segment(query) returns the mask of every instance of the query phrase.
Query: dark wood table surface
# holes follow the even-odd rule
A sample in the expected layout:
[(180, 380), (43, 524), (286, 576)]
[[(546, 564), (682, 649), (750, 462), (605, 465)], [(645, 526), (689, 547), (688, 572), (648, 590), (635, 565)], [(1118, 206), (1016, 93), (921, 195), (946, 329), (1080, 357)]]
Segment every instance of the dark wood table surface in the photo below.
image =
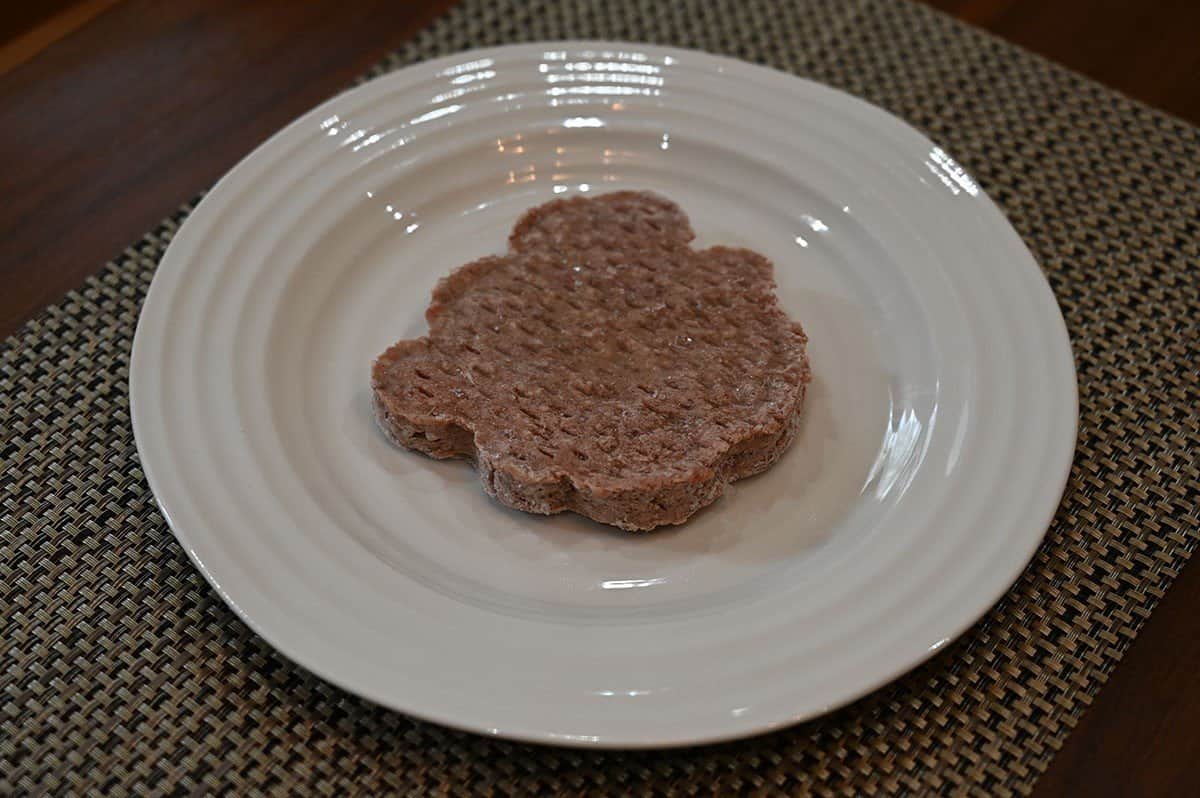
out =
[[(282, 0), (53, 0), (0, 12), (0, 334), (6, 335), (77, 284), (201, 188), (209, 185), (272, 132), (339, 89), (450, 6), (453, 0), (378, 0), (286, 2)], [(1035, 796), (1200, 795), (1200, 638), (1193, 621), (1200, 613), (1200, 562), (1186, 567), (1040, 781)], [(929, 0), (933, 5), (1196, 124), (1200, 124), (1200, 3), (1186, 0)]]

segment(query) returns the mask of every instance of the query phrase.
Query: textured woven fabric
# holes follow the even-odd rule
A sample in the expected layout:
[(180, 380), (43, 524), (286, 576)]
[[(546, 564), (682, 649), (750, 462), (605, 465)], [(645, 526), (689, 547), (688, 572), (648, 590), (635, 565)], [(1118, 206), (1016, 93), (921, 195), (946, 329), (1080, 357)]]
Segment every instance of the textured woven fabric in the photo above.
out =
[(126, 792), (467, 793), (527, 794), (593, 792), (675, 794), (793, 791), (857, 795), (972, 792), (998, 796), (1028, 791), (1193, 549), (1199, 536), (1200, 364), (1200, 131), (926, 9), (887, 0), (737, 0), (665, 3), (658, 0), (467, 0), (376, 71), (469, 47), (523, 40), (580, 37), (649, 41), (701, 48), (771, 65), (842, 87), (907, 119), (951, 151), (999, 203), (1045, 268), (1067, 320), (1079, 369), (1081, 424), (1077, 457), (1061, 508), (1032, 564), (996, 609), (938, 657), (893, 684), (829, 716), (769, 736), (705, 749), (659, 752), (586, 752), (529, 747), (453, 732), (372, 706), (292, 666), (242, 625), (193, 569), (157, 511), (138, 466), (127, 404), (128, 357), (140, 303), (165, 245), (189, 209), (183, 208), (86, 284), (3, 344), (0, 354), (0, 649), (0, 793)]

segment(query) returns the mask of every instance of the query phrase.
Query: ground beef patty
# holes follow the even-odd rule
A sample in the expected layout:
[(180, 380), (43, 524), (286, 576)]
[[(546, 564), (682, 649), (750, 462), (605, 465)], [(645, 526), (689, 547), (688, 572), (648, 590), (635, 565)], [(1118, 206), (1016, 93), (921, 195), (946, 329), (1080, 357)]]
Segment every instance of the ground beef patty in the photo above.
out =
[(438, 458), (463, 457), (474, 461), (485, 490), (505, 505), (532, 513), (551, 514), (567, 510), (632, 531), (680, 523), (721, 496), (727, 484), (771, 467), (793, 439), (810, 375), (804, 331), (779, 308), (770, 260), (750, 250), (718, 246), (698, 252), (689, 245), (694, 235), (686, 215), (673, 202), (649, 192), (621, 192), (556, 200), (529, 210), (515, 225), (506, 255), (483, 258), (461, 267), (439, 282), (427, 312), (428, 336), (398, 342), (376, 360), (371, 377), (378, 423), (394, 443)]

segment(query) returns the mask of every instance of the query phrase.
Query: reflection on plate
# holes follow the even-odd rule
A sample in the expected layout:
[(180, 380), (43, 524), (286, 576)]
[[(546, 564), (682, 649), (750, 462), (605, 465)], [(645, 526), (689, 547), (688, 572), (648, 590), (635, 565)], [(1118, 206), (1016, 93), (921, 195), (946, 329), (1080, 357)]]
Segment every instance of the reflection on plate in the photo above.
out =
[[(1015, 578), (1040, 540), (1062, 490), (1074, 443), (1075, 380), (1065, 328), (1046, 283), (1018, 237), (961, 166), (897, 119), (844, 94), (773, 71), (694, 52), (637, 45), (558, 43), (479, 51), (410, 67), (335, 98), (274, 136), (221, 181), (181, 229), (154, 279), (135, 341), (131, 386), (137, 444), (151, 485), (180, 542), (227, 602), (280, 651), (327, 679), (389, 707), (466, 729), (541, 742), (611, 746), (671, 745), (731, 738), (791, 723), (851, 700), (918, 663), (980, 616)], [(424, 333), (423, 311), (436, 279), (457, 264), (503, 249), (507, 231), (522, 210), (551, 197), (625, 188), (656, 190), (678, 202), (693, 220), (698, 245), (748, 245), (774, 259), (781, 302), (808, 332), (814, 374), (801, 436), (773, 470), (740, 483), (685, 526), (633, 537), (569, 515), (539, 518), (506, 510), (486, 497), (464, 463), (432, 461), (388, 445), (372, 424), (367, 376), (371, 359), (393, 341)]]

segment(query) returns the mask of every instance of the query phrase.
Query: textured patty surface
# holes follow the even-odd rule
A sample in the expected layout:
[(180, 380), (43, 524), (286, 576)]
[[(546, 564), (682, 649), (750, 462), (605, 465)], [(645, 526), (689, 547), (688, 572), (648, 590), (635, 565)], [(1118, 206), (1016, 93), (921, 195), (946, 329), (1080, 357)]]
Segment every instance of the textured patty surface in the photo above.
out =
[(371, 377), (378, 421), (392, 442), (437, 457), (465, 457), (474, 461), (486, 491), (508, 506), (535, 513), (571, 511), (633, 531), (680, 523), (719, 497), (728, 483), (769, 468), (794, 438), (809, 376), (805, 333), (778, 306), (770, 261), (748, 249), (716, 247), (700, 251), (689, 245), (695, 234), (681, 209), (665, 198), (644, 191), (557, 200), (531, 209), (515, 224), (508, 253), (464, 265), (439, 282), (427, 312), (428, 336), (398, 342), (376, 360)]

